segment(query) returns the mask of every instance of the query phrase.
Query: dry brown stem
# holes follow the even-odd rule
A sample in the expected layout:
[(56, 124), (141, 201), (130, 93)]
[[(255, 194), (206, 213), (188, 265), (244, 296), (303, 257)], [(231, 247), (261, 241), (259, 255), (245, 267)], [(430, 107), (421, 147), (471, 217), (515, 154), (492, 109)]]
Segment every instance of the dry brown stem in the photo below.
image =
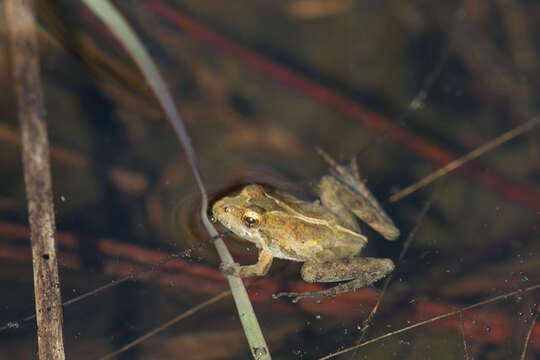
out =
[(39, 69), (39, 55), (35, 29), (32, 0), (5, 0), (5, 6), (12, 56), (14, 80), (22, 138), (22, 148), (24, 175), (28, 205), (32, 252), (39, 355), (39, 359), (65, 359), (62, 329), (62, 310), (56, 250), (55, 226), (49, 157), (49, 149), (44, 112)]

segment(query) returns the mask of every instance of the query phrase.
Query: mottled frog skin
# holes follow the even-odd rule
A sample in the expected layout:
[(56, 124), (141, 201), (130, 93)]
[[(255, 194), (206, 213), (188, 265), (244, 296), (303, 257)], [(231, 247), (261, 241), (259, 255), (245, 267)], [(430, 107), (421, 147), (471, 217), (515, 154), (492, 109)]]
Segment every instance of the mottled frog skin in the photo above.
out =
[[(237, 193), (222, 198), (214, 203), (212, 209), (213, 217), (228, 229), (240, 237), (255, 244), (259, 250), (259, 260), (255, 265), (222, 264), (221, 269), (225, 274), (242, 277), (263, 276), (268, 272), (274, 257), (302, 262), (301, 277), (308, 282), (326, 282), (351, 281), (323, 291), (304, 293), (282, 293), (277, 296), (285, 295), (295, 297), (295, 301), (303, 297), (318, 297), (337, 294), (354, 290), (368, 285), (382, 278), (394, 269), (394, 263), (389, 259), (370, 258), (358, 256), (368, 239), (361, 233), (355, 215), (361, 218), (391, 241), (399, 236), (399, 231), (371, 195), (367, 196), (353, 188), (335, 176), (327, 175), (322, 178), (315, 189), (320, 199), (314, 202), (300, 200), (283, 191), (256, 184), (247, 185)], [(354, 174), (355, 181), (361, 182), (359, 175)]]

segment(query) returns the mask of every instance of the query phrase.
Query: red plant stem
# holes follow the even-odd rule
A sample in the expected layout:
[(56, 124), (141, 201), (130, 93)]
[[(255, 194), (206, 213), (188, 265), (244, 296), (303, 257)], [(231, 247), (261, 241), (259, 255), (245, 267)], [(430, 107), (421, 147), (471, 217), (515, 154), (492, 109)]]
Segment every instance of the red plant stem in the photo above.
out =
[[(346, 117), (359, 121), (372, 130), (380, 133), (387, 132), (388, 136), (422, 157), (438, 165), (444, 165), (458, 158), (440, 145), (421, 137), (394, 123), (390, 120), (319, 84), (261, 55), (242, 46), (206, 27), (198, 23), (186, 15), (166, 5), (161, 0), (144, 0), (147, 7), (199, 41), (210, 45), (226, 54), (230, 55), (259, 72), (311, 98), (317, 102), (332, 108)], [(502, 175), (490, 171), (489, 173), (470, 166), (463, 166), (457, 170), (473, 179), (484, 186), (490, 188), (506, 198), (536, 211), (540, 210), (540, 191), (532, 186), (515, 182)]]
[[(165, 264), (160, 274), (148, 273), (136, 278), (138, 280), (149, 281), (164, 285), (187, 289), (194, 292), (214, 295), (226, 289), (225, 279), (217, 269), (200, 264), (192, 264), (179, 258)], [(100, 238), (97, 243), (105, 258), (102, 271), (106, 275), (119, 278), (141, 269), (144, 264), (154, 263), (166, 257), (166, 253), (129, 244)], [(466, 338), (474, 342), (501, 345), (506, 344), (513, 327), (522, 323), (521, 318), (515, 318), (503, 313), (490, 313), (479, 310), (470, 310), (464, 313), (464, 326)], [(367, 313), (377, 300), (378, 294), (373, 288), (367, 288), (324, 300), (324, 307), (314, 299), (304, 299), (298, 303), (305, 311), (317, 314), (342, 317), (359, 316), (359, 310)], [(29, 228), (0, 221), (0, 238), (11, 238), (15, 240), (24, 240), (24, 246), (0, 242), (0, 257), (17, 261), (31, 261), (31, 254), (26, 241), (29, 236)], [(420, 321), (456, 310), (456, 305), (427, 301), (422, 301), (403, 309), (402, 314), (406, 314), (408, 321)], [(271, 301), (271, 294), (284, 289), (275, 281), (268, 278), (261, 278), (250, 283), (248, 291), (253, 301)], [(461, 334), (461, 322), (459, 317), (452, 317), (427, 325), (434, 330)], [(62, 251), (59, 257), (61, 265), (68, 268), (81, 269), (83, 265), (73, 251)], [(75, 250), (79, 247), (79, 239), (74, 235), (67, 233), (58, 233), (58, 240), (61, 248)], [(317, 291), (323, 289), (320, 285), (310, 284), (300, 281), (294, 281), (287, 284), (290, 291)], [(540, 353), (540, 323), (534, 327), (531, 337), (530, 347), (533, 352)], [(292, 311), (285, 301), (272, 302), (277, 310), (283, 312)], [(106, 257), (114, 257), (114, 261)]]
[[(168, 255), (163, 252), (138, 246), (123, 242), (119, 242), (107, 239), (96, 239), (97, 248), (105, 255), (111, 257), (124, 259), (142, 264), (156, 263)], [(224, 280), (222, 273), (216, 269), (212, 269), (206, 266), (198, 264), (194, 264), (184, 260), (179, 259), (166, 263), (162, 267), (167, 270), (176, 270), (185, 272), (191, 275), (202, 277), (207, 279), (220, 281)], [(4, 222), (0, 222), (0, 237), (8, 237), (13, 239), (26, 241), (30, 234), (29, 229), (24, 226)], [(64, 249), (77, 250), (79, 247), (79, 240), (76, 236), (69, 233), (57, 233), (58, 244)], [(66, 261), (70, 264), (79, 264), (72, 267), (76, 268), (80, 268), (80, 264), (66, 257), (64, 252), (61, 262), (62, 266), (67, 266)], [(25, 259), (24, 255), (9, 252), (0, 255), (0, 257), (12, 258), (8, 254), (13, 254), (13, 258), (18, 260)], [(123, 272), (113, 272), (108, 275), (122, 276), (127, 274)], [(133, 271), (137, 269), (133, 263)]]

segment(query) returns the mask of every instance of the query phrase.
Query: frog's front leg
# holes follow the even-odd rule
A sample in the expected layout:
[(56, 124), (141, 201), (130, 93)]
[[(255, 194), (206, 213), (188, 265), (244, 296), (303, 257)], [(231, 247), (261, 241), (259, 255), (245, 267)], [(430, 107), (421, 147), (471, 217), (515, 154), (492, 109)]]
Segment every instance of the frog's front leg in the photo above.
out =
[(220, 269), (223, 274), (235, 276), (243, 278), (245, 277), (260, 276), (264, 276), (269, 270), (272, 264), (273, 256), (271, 252), (266, 250), (260, 250), (257, 264), (243, 266), (236, 263), (232, 264), (228, 264), (222, 263)]
[(391, 259), (385, 259), (361, 257), (348, 258), (322, 262), (310, 261), (305, 262), (301, 270), (301, 274), (304, 281), (313, 283), (326, 282), (350, 281), (325, 290), (313, 292), (299, 292), (279, 293), (275, 297), (285, 296), (294, 297), (293, 301), (296, 302), (301, 298), (310, 297), (318, 297), (333, 296), (341, 293), (350, 292), (366, 286), (384, 277), (394, 269), (394, 265)]

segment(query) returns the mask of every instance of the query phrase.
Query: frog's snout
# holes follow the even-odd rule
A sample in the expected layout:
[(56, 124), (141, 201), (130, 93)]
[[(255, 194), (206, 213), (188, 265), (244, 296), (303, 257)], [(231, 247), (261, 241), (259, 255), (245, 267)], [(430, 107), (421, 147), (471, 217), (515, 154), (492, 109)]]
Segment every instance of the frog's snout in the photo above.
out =
[(211, 210), (210, 214), (210, 219), (214, 224), (221, 221), (221, 217), (218, 209), (221, 207), (219, 203), (220, 203), (219, 201), (215, 203), (214, 203)]
[(233, 213), (235, 212), (234, 206), (232, 206), (227, 202), (220, 200), (215, 203), (212, 207), (212, 216), (216, 224), (218, 222), (230, 229), (234, 222), (234, 217)]

